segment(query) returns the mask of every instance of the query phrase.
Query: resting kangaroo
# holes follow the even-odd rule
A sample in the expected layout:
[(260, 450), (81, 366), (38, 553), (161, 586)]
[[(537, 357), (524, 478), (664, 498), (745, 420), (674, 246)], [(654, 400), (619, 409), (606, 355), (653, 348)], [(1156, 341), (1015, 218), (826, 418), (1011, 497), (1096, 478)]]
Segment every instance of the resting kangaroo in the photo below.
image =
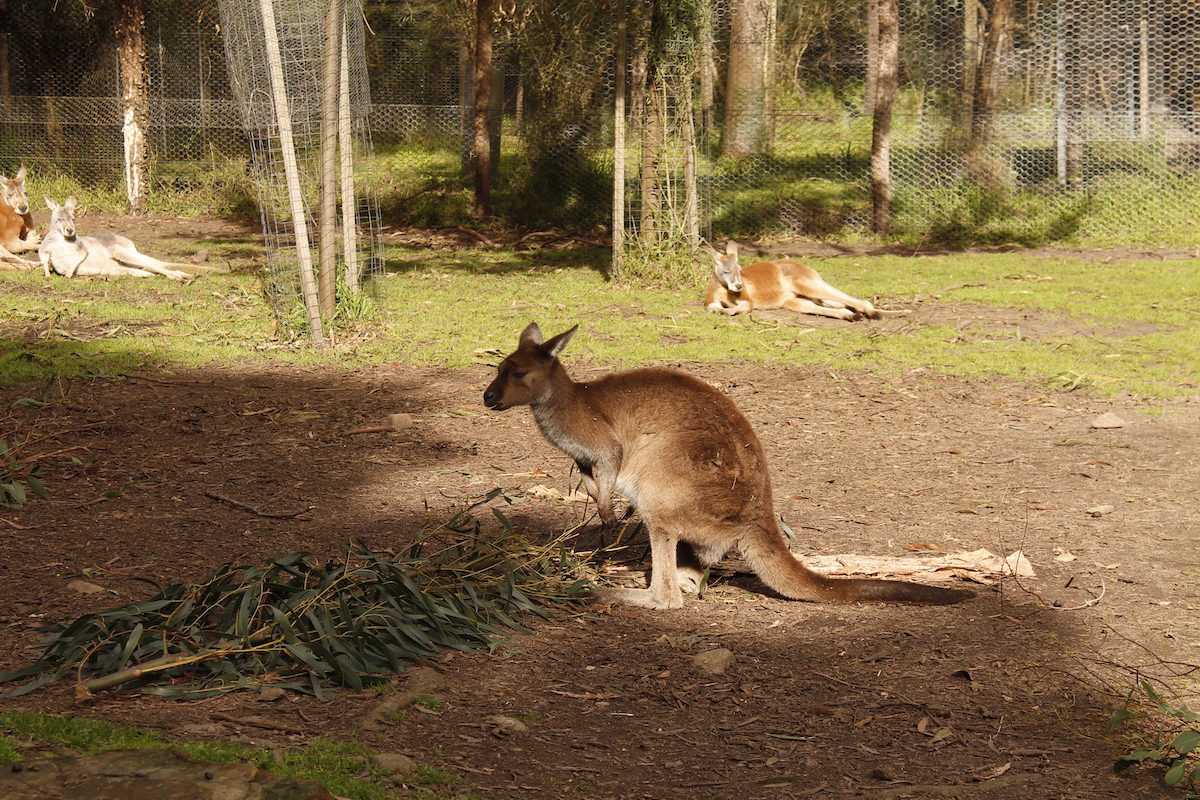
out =
[(906, 311), (888, 311), (877, 309), (871, 302), (853, 297), (830, 285), (811, 267), (789, 260), (767, 262), (761, 261), (742, 267), (738, 263), (737, 244), (729, 241), (724, 255), (706, 245), (705, 249), (714, 259), (714, 274), (707, 287), (705, 305), (708, 310), (733, 315), (758, 309), (765, 310), (784, 308), (801, 313), (825, 316), (847, 320), (865, 318), (877, 319), (910, 313)]
[(12, 179), (0, 175), (0, 249), (10, 254), (35, 250), (39, 246), (40, 238), (34, 226), (24, 185), (26, 169), (23, 165)]
[(572, 380), (558, 358), (579, 326), (545, 341), (537, 324), (532, 322), (521, 334), (517, 350), (504, 359), (482, 399), (494, 411), (528, 404), (541, 431), (550, 442), (574, 459), (606, 525), (616, 522), (611, 496), (618, 491), (634, 504), (650, 531), (652, 572), (649, 589), (604, 588), (594, 591), (594, 599), (661, 609), (682, 607), (681, 589), (698, 586), (706, 568), (736, 549), (768, 587), (791, 599), (832, 602), (879, 601), (948, 604), (971, 598), (972, 592), (897, 581), (825, 577), (806, 568), (790, 552), (776, 521), (766, 457), (751, 425), (729, 398), (699, 379), (677, 371), (651, 368), (616, 373), (582, 384)]
[(131, 240), (107, 230), (88, 235), (77, 235), (74, 216), (76, 198), (70, 195), (62, 206), (48, 197), (44, 199), (51, 211), (50, 227), (39, 248), (39, 254), (45, 276), (49, 277), (51, 271), (69, 278), (75, 275), (92, 275), (150, 277), (156, 274), (183, 281), (193, 280), (197, 271), (212, 272), (214, 268), (164, 262), (139, 252)]

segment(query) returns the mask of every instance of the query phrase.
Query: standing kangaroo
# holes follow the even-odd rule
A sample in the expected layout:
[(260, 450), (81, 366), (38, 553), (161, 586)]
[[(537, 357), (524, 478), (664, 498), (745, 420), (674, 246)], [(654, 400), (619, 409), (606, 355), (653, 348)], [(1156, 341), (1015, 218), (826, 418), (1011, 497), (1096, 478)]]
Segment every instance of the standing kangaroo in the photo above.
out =
[(654, 367), (610, 374), (593, 382), (576, 383), (557, 359), (579, 326), (544, 341), (538, 324), (532, 323), (522, 332), (517, 349), (500, 363), (497, 376), (482, 395), (485, 406), (496, 411), (528, 404), (544, 437), (576, 461), (588, 493), (595, 499), (603, 524), (614, 524), (613, 493), (618, 491), (633, 503), (650, 531), (652, 572), (649, 589), (599, 588), (593, 598), (659, 609), (682, 608), (681, 588), (699, 587), (705, 569), (735, 549), (768, 586), (790, 599), (832, 602), (881, 601), (944, 604), (970, 599), (972, 592), (895, 581), (825, 577), (806, 568), (790, 552), (776, 521), (766, 457), (751, 425), (730, 399), (699, 379), (677, 371)]
[(45, 277), (49, 277), (51, 271), (69, 278), (75, 275), (93, 275), (151, 277), (156, 273), (175, 280), (190, 281), (196, 277), (193, 271), (213, 272), (215, 268), (165, 262), (140, 253), (132, 241), (110, 231), (102, 231), (88, 235), (77, 235), (74, 216), (76, 198), (70, 195), (61, 206), (48, 197), (44, 199), (51, 212), (50, 227), (39, 248), (39, 254)]
[(873, 319), (906, 314), (910, 312), (880, 310), (868, 301), (853, 297), (828, 284), (812, 267), (790, 260), (757, 262), (743, 267), (739, 266), (737, 244), (729, 241), (724, 255), (706, 245), (705, 249), (714, 259), (714, 274), (707, 287), (705, 305), (708, 310), (733, 315), (758, 309), (765, 310), (784, 308), (801, 313), (851, 320), (866, 317)]
[(0, 249), (10, 254), (36, 250), (40, 242), (40, 237), (34, 225), (24, 184), (27, 169), (23, 165), (12, 179), (0, 175)]

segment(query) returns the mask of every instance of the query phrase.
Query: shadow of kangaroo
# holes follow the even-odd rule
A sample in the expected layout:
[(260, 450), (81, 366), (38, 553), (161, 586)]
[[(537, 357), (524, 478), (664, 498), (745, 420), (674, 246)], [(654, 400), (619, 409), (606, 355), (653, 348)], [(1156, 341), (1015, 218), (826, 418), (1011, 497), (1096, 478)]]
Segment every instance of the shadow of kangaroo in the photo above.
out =
[(790, 553), (775, 516), (769, 472), (764, 451), (748, 420), (729, 398), (701, 380), (676, 370), (650, 368), (614, 373), (590, 382), (574, 382), (558, 359), (578, 326), (545, 341), (536, 322), (522, 332), (517, 350), (502, 361), (495, 379), (484, 392), (484, 404), (495, 411), (527, 404), (546, 439), (574, 459), (606, 525), (614, 524), (613, 493), (618, 492), (633, 503), (649, 529), (652, 569), (649, 589), (597, 588), (593, 599), (663, 609), (683, 607), (682, 589), (699, 587), (705, 569), (736, 549), (764, 583), (788, 599), (828, 602), (896, 602), (950, 604), (974, 597), (973, 592), (888, 580), (829, 578), (808, 569)]
[(792, 260), (760, 261), (741, 267), (738, 261), (738, 249), (735, 242), (729, 241), (724, 255), (706, 245), (703, 249), (714, 258), (713, 274), (706, 289), (705, 305), (707, 310), (732, 315), (758, 310), (787, 309), (800, 313), (823, 316), (846, 320), (877, 319), (908, 314), (907, 310), (878, 310), (871, 302), (853, 297), (827, 283), (815, 269)]

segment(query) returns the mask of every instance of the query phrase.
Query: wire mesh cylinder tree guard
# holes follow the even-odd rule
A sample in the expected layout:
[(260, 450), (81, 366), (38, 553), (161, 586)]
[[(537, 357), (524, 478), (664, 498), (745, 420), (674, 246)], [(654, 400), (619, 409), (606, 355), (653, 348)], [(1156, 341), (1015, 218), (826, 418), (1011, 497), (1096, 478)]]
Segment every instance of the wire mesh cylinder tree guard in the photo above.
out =
[[(355, 180), (355, 167), (371, 149), (367, 118), (370, 108), (361, 7), (359, 0), (220, 0), (220, 13), (230, 78), (251, 146), (265, 241), (268, 249), (274, 299), (284, 304), (298, 295), (303, 298), (305, 316), (314, 346), (327, 346), (326, 324), (333, 318), (339, 274), (349, 292), (357, 292), (364, 268), (376, 257), (379, 223), (378, 205), (372, 193)], [(313, 266), (320, 261), (320, 281)]]

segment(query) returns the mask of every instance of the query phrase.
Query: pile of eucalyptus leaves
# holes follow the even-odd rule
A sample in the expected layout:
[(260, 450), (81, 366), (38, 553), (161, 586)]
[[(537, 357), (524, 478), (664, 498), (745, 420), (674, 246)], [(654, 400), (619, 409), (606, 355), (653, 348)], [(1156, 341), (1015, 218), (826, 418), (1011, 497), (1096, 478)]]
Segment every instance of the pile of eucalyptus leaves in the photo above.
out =
[(492, 647), (504, 637), (504, 628), (520, 631), (522, 615), (550, 616), (549, 606), (577, 595), (585, 581), (572, 579), (578, 566), (561, 540), (547, 546), (532, 546), (514, 533), (506, 518), (496, 508), (491, 509), (502, 524), (501, 534), (484, 537), (469, 508), (435, 529), (421, 534), (400, 558), (373, 552), (361, 545), (351, 546), (339, 563), (322, 565), (310, 553), (296, 552), (267, 560), (262, 567), (223, 565), (201, 584), (171, 583), (152, 598), (57, 625), (42, 643), (41, 657), (31, 665), (0, 676), (0, 682), (25, 682), (3, 696), (18, 696), (74, 673), (79, 696), (114, 687), (167, 696), (194, 698), (268, 684), (323, 697), (338, 686), (360, 690), (375, 677), (403, 671), (406, 660), (436, 658), (440, 648), (467, 650)]

